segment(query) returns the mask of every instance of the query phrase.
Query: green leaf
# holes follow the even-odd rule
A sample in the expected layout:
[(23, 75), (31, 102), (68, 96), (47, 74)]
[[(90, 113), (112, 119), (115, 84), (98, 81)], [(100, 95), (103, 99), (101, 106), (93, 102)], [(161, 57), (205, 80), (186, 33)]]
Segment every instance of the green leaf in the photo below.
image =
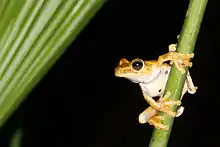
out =
[(65, 51), (69, 44), (71, 43), (104, 3), (104, 0), (36, 0), (0, 0), (0, 68), (0, 127), (5, 122), (10, 115), (19, 105), (39, 81), (48, 71), (56, 61)]

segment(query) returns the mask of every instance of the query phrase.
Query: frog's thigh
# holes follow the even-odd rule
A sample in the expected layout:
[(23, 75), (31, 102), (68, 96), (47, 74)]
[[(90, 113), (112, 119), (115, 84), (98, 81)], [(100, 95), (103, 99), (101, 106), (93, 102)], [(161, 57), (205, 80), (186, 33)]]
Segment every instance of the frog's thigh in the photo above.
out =
[(157, 114), (157, 111), (150, 106), (151, 107), (149, 107), (142, 112), (139, 116), (139, 123), (143, 124), (148, 122), (151, 118)]

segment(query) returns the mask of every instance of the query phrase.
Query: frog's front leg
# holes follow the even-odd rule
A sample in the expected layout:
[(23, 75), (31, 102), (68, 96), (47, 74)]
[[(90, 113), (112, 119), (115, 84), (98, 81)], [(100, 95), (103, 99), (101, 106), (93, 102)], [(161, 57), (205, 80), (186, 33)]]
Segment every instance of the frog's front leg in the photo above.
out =
[(178, 101), (168, 100), (169, 96), (170, 96), (170, 92), (167, 92), (165, 96), (156, 102), (152, 97), (146, 95), (144, 91), (142, 91), (143, 95), (145, 99), (151, 107), (157, 111), (163, 112), (170, 116), (174, 117), (176, 116), (176, 112), (172, 111), (173, 104), (174, 105), (180, 106), (181, 105), (181, 101), (179, 99)]
[(193, 53), (189, 54), (178, 53), (174, 51), (176, 51), (176, 44), (171, 44), (169, 47), (169, 52), (163, 55), (159, 56), (157, 63), (160, 65), (161, 65), (165, 62), (167, 61), (171, 61), (171, 65), (173, 62), (179, 71), (180, 70), (183, 73), (185, 73), (185, 71), (184, 67), (192, 67), (192, 62), (190, 62), (190, 59), (194, 57), (194, 54)]

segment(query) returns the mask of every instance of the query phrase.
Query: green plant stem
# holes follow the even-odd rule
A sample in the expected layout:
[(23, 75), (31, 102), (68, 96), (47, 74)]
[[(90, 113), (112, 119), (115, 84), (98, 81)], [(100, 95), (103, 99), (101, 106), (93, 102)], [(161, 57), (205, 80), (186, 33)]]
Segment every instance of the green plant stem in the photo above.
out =
[(10, 115), (19, 105), (34, 87), (43, 77), (57, 60), (64, 52), (67, 47), (71, 43), (104, 3), (106, 0), (39, 0), (35, 1), (29, 0), (9, 0), (8, 5), (4, 9), (4, 14), (0, 20), (0, 95), (0, 128)]
[[(195, 45), (202, 20), (208, 0), (191, 0), (188, 9), (182, 30), (180, 36), (178, 45), (177, 50), (177, 52), (182, 53), (191, 53), (194, 51), (194, 47)], [(166, 88), (165, 93), (168, 91), (171, 92), (171, 96), (168, 98), (171, 100), (179, 100), (181, 95), (184, 84), (186, 78), (186, 74), (181, 74), (181, 73), (173, 64)], [(150, 143), (149, 147), (165, 147), (167, 146), (172, 127), (174, 119), (174, 118), (168, 116), (161, 113), (158, 115), (164, 115), (165, 119), (162, 123), (168, 125), (170, 129), (168, 131), (156, 129), (157, 128), (154, 129)], [(174, 107), (173, 110), (176, 111), (178, 107)], [(188, 68), (185, 68), (187, 74)]]

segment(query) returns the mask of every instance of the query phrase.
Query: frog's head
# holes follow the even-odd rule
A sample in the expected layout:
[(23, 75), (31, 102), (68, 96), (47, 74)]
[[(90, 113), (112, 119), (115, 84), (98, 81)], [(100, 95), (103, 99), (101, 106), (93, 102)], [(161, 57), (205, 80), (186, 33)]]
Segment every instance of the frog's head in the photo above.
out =
[(122, 77), (130, 80), (135, 83), (141, 83), (146, 82), (152, 79), (154, 74), (155, 70), (154, 71), (156, 65), (156, 61), (144, 61), (138, 58), (131, 61), (131, 62), (124, 58), (120, 60), (119, 64), (115, 69), (115, 76), (120, 77)]

